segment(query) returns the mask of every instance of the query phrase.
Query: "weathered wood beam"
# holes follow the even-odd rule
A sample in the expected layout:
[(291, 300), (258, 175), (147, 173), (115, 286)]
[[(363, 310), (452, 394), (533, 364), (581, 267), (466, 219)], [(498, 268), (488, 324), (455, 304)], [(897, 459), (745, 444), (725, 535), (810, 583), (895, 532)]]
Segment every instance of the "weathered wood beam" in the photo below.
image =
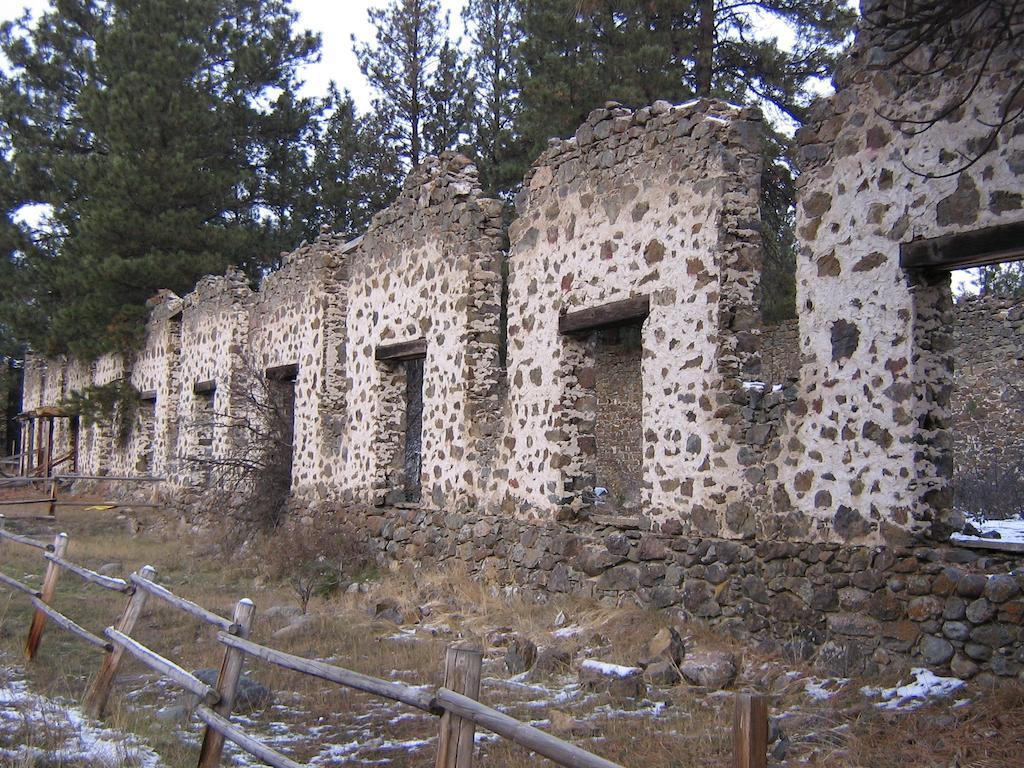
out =
[(266, 369), (265, 373), (268, 380), (279, 381), (295, 381), (297, 377), (299, 368), (297, 363), (288, 364), (270, 367)]
[(158, 395), (157, 390), (153, 389), (154, 390), (146, 390), (139, 393), (139, 399), (142, 401), (156, 401)]
[(584, 333), (643, 320), (650, 312), (650, 296), (643, 295), (590, 308), (561, 314), (559, 318), (559, 333), (564, 334)]
[(900, 266), (906, 269), (915, 268), (926, 268), (942, 271), (989, 265), (1024, 258), (1024, 222), (1015, 222), (932, 238), (922, 239), (900, 244)]
[(238, 649), (272, 664), (409, 705), (427, 712), (436, 713), (436, 708), (432, 696), (426, 691), (399, 683), (380, 679), (322, 662), (304, 658), (266, 647), (245, 639), (225, 633), (218, 633), (219, 642), (229, 647)]
[(132, 574), (129, 579), (135, 586), (147, 592), (151, 595), (207, 623), (214, 625), (227, 632), (231, 631), (234, 626), (230, 620), (220, 616), (187, 599), (177, 596), (164, 587), (138, 574)]
[(215, 392), (216, 388), (216, 380), (207, 380), (205, 381), (198, 381), (194, 383), (193, 388), (194, 394), (209, 394)]
[(131, 588), (125, 580), (106, 576), (66, 560), (52, 553), (48, 552), (43, 555), (47, 560), (76, 575), (83, 580), (109, 590), (121, 592), (127, 592)]
[(396, 361), (425, 356), (427, 349), (427, 343), (426, 339), (422, 338), (411, 341), (382, 345), (377, 346), (375, 352), (375, 359), (378, 361)]

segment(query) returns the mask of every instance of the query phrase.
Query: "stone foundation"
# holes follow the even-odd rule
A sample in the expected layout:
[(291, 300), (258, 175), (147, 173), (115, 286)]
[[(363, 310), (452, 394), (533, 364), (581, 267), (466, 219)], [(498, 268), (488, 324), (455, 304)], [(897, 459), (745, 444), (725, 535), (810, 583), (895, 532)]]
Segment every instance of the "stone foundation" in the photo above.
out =
[(383, 561), (467, 565), (473, 573), (501, 585), (515, 585), (541, 598), (552, 593), (584, 594), (613, 605), (630, 604), (674, 611), (758, 645), (761, 650), (782, 652), (793, 658), (814, 659), (818, 666), (834, 674), (878, 673), (914, 662), (965, 678), (977, 676), (1018, 677), (1024, 666), (1024, 557), (952, 547), (875, 547), (781, 541), (741, 541), (656, 534), (642, 529), (650, 525), (642, 518), (601, 518), (567, 524), (552, 521), (540, 524), (502, 518), (393, 507), (368, 511), (363, 521), (371, 543)]

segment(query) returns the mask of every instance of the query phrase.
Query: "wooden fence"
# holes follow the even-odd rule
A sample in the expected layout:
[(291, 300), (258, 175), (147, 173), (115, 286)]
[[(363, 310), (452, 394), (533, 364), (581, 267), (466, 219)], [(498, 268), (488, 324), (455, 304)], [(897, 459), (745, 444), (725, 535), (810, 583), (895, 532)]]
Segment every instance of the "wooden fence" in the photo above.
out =
[[(0, 515), (0, 539), (39, 550), (47, 565), (39, 592), (1, 572), (0, 583), (29, 596), (34, 610), (24, 652), (30, 661), (36, 656), (47, 620), (96, 648), (103, 655), (100, 667), (87, 692), (83, 708), (91, 717), (103, 717), (122, 659), (127, 654), (199, 699), (193, 714), (206, 725), (197, 768), (217, 768), (225, 739), (274, 768), (304, 768), (298, 763), (256, 739), (230, 721), (245, 656), (290, 670), (404, 704), (440, 718), (435, 768), (473, 768), (475, 727), (479, 726), (567, 768), (622, 768), (612, 762), (479, 702), (483, 651), (472, 646), (454, 645), (446, 650), (443, 685), (433, 692), (273, 649), (248, 639), (256, 607), (250, 599), (239, 599), (229, 620), (168, 590), (155, 581), (155, 569), (146, 565), (126, 580), (103, 575), (67, 560), (68, 536), (59, 532), (51, 544), (6, 531)], [(149, 598), (159, 600), (217, 630), (216, 638), (225, 649), (216, 685), (210, 686), (131, 636)], [(96, 636), (51, 606), (60, 572), (67, 571), (88, 584), (125, 595), (127, 600), (118, 622)], [(763, 695), (741, 694), (736, 696), (733, 727), (733, 768), (765, 768), (767, 761), (767, 704)]]

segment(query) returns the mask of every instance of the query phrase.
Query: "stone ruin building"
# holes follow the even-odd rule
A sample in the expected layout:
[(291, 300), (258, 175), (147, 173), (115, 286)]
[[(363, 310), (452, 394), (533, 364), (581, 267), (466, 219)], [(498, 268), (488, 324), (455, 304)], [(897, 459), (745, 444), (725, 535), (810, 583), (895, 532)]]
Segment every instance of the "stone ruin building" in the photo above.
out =
[[(954, 445), (966, 469), (979, 462), (978, 441), (1020, 454), (1024, 441), (1024, 302), (980, 300), (957, 306), (952, 301), (949, 270), (1024, 255), (1024, 131), (1005, 130), (981, 162), (947, 178), (921, 174), (987, 130), (981, 122), (1022, 63), (1013, 61), (981, 84), (971, 107), (914, 136), (881, 115), (894, 104), (908, 114), (927, 109), (964, 84), (954, 77), (937, 84), (897, 73), (868, 33), (862, 33), (835, 85), (799, 134), (797, 321), (770, 328), (760, 320), (762, 115), (718, 101), (597, 109), (569, 140), (554, 140), (528, 172), (509, 226), (501, 202), (483, 197), (472, 164), (457, 154), (428, 159), (410, 174), (398, 199), (350, 243), (328, 232), (297, 250), (253, 292), (238, 272), (204, 279), (189, 296), (155, 296), (144, 346), (131, 362), (114, 356), (93, 361), (31, 358), (25, 368), (23, 445), (57, 456), (72, 452), (80, 474), (157, 474), (168, 492), (203, 486), (189, 457), (226, 455), (238, 447), (231, 427), (203, 415), (239, 413), (236, 385), (253, 371), (287, 390), (292, 415), (292, 506), (358, 524), (383, 560), (463, 564), (489, 579), (538, 593), (570, 591), (677, 611), (841, 672), (876, 671), (912, 659), (960, 675), (1017, 676), (1024, 668), (1024, 582), (1019, 554), (950, 544), (962, 523), (951, 502)], [(53, 415), (70, 392), (121, 377), (141, 392), (141, 410), (127, 437)]]

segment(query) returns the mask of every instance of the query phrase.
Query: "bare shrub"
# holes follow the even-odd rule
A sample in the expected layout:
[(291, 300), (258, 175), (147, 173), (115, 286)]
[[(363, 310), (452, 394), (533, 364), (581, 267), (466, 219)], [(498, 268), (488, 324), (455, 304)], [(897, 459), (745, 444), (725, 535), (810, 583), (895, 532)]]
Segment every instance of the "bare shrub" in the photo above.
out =
[[(226, 517), (245, 533), (272, 530), (282, 522), (286, 513), (291, 483), (293, 444), (294, 392), (292, 382), (269, 376), (253, 359), (246, 359), (241, 371), (234, 376), (225, 401), (229, 406), (196, 414), (184, 428), (200, 436), (199, 447), (181, 458), (185, 470), (201, 487), (193, 497), (182, 500), (183, 505), (215, 511), (221, 517)], [(224, 434), (228, 449), (215, 452), (212, 448), (216, 434)]]
[(257, 550), (261, 570), (270, 578), (288, 584), (298, 600), (303, 613), (307, 612), (309, 601), (315, 596), (327, 597), (340, 588), (344, 581), (355, 580), (369, 571), (374, 563), (365, 539), (352, 525), (343, 522), (319, 519), (303, 521), (291, 518), (263, 536)]
[(997, 461), (993, 461), (957, 478), (954, 485), (954, 506), (971, 517), (992, 520), (1001, 520), (1024, 516), (1024, 452), (1015, 455), (1005, 455)]

